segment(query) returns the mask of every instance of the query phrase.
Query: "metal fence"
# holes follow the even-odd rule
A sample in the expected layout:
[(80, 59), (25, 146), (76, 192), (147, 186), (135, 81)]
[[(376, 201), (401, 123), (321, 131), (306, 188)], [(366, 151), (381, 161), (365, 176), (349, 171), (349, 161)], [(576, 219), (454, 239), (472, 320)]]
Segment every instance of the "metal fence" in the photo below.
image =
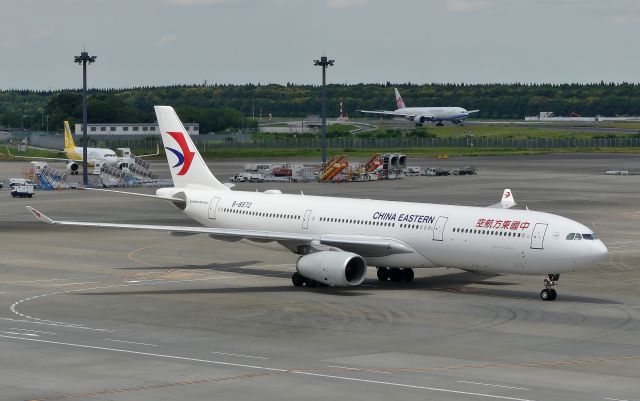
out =
[[(640, 147), (640, 138), (593, 138), (589, 139), (531, 138), (419, 138), (331, 138), (327, 140), (327, 148), (332, 149), (400, 149), (423, 148), (509, 148), (513, 149), (574, 148), (635, 148)], [(316, 149), (322, 147), (320, 138), (289, 138), (266, 140), (252, 140), (242, 141), (230, 140), (224, 141), (210, 140), (205, 137), (192, 137), (199, 150), (204, 152), (208, 150), (223, 149)], [(105, 145), (110, 148), (127, 147), (134, 149), (155, 149), (155, 139), (146, 139), (144, 140), (132, 140), (106, 141)]]
[[(333, 150), (388, 149), (450, 148), (488, 149), (492, 148), (515, 149), (574, 148), (592, 149), (597, 148), (640, 148), (640, 138), (498, 138), (483, 138), (471, 137), (449, 138), (429, 138), (413, 137), (411, 138), (328, 138), (327, 143), (328, 148)], [(262, 140), (252, 140), (246, 137), (241, 140), (233, 139), (219, 140), (203, 135), (191, 137), (199, 150), (203, 152), (219, 149), (317, 149), (321, 148), (321, 138), (289, 138)], [(147, 136), (143, 138), (130, 138), (106, 139), (90, 138), (89, 146), (113, 148), (127, 147), (136, 153), (148, 153), (156, 150), (156, 144), (161, 145), (160, 138)], [(33, 146), (40, 146), (53, 145), (52, 141), (61, 142), (63, 138), (39, 137), (32, 137), (29, 143)]]

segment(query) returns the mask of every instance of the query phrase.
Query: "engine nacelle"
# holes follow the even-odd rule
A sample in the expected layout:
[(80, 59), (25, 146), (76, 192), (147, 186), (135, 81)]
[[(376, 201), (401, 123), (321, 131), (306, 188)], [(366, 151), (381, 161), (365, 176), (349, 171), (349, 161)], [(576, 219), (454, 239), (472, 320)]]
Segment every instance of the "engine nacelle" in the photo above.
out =
[(331, 251), (323, 251), (302, 256), (298, 260), (296, 266), (298, 273), (305, 277), (327, 285), (347, 287), (348, 286), (357, 286), (363, 282), (367, 272), (367, 265), (365, 261), (361, 256), (351, 252)]
[(424, 116), (419, 116), (419, 115), (414, 117), (414, 122), (417, 124), (424, 124), (427, 120), (428, 119)]
[(66, 169), (72, 174), (77, 174), (79, 169), (79, 165), (75, 162), (68, 162), (66, 165)]

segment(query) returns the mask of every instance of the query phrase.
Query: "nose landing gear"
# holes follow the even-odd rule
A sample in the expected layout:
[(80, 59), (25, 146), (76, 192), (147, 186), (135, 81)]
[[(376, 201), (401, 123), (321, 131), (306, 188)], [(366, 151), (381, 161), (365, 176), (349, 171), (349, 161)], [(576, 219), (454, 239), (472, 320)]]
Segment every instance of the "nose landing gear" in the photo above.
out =
[(544, 278), (545, 289), (542, 290), (540, 294), (541, 299), (545, 301), (554, 301), (557, 297), (557, 291), (551, 287), (556, 286), (556, 282), (559, 280), (560, 274), (546, 274)]

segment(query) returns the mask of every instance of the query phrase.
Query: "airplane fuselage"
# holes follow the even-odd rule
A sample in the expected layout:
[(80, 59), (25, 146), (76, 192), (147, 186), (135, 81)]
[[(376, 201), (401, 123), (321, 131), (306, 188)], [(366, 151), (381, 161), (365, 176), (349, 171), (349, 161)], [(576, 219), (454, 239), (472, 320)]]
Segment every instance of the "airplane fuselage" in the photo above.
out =
[(443, 121), (450, 121), (458, 123), (469, 117), (470, 113), (466, 109), (459, 107), (407, 107), (407, 108), (396, 110), (397, 113), (401, 113), (404, 115), (411, 115), (413, 121), (419, 122), (420, 116), (428, 116), (430, 119), (426, 121), (442, 122)]
[[(118, 164), (118, 158), (116, 154), (113, 150), (104, 148), (99, 148), (87, 147), (87, 162), (89, 166), (94, 166), (94, 162), (98, 161), (103, 162), (109, 165), (114, 165)], [(65, 149), (65, 155), (71, 160), (81, 162), (83, 161), (83, 147), (74, 147)]]
[[(592, 266), (606, 258), (607, 249), (591, 230), (579, 223), (557, 215), (534, 211), (359, 199), (283, 194), (269, 194), (248, 192), (169, 188), (158, 190), (158, 195), (167, 196), (183, 193), (187, 200), (185, 214), (207, 227), (304, 233), (318, 237), (327, 235), (372, 236), (391, 238), (404, 244), (415, 252), (381, 256), (362, 254), (370, 266), (425, 268), (442, 266), (484, 272), (519, 274), (538, 274), (571, 272)], [(578, 233), (586, 239), (567, 240), (569, 233)]]

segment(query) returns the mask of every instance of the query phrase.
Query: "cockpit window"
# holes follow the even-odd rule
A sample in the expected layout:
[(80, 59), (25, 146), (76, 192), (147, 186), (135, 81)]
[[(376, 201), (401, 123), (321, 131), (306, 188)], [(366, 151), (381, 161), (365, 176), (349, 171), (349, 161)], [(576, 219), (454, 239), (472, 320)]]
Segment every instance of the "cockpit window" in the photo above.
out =
[(582, 234), (583, 239), (588, 240), (593, 240), (595, 239), (593, 235), (591, 234)]
[(566, 240), (573, 240), (575, 235), (575, 233), (569, 233), (566, 238)]
[(581, 234), (577, 233), (575, 233), (574, 241), (575, 240), (581, 240), (582, 238)]

